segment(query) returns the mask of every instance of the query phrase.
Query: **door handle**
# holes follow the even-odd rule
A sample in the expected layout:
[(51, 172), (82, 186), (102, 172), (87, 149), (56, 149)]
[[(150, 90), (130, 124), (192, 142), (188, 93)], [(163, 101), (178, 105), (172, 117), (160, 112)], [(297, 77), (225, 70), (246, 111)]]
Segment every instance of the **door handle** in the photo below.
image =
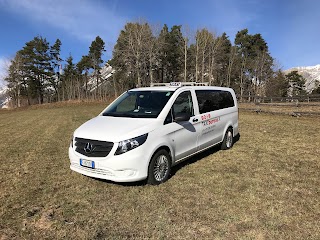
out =
[(195, 118), (191, 121), (196, 122), (198, 122), (198, 120), (199, 119)]

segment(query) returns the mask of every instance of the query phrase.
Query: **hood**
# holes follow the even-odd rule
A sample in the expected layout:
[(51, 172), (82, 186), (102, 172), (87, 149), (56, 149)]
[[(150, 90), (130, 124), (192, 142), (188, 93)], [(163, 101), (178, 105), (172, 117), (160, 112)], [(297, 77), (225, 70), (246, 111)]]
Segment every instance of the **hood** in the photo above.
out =
[(97, 140), (104, 141), (117, 142), (128, 139), (136, 137), (153, 131), (160, 122), (158, 119), (150, 118), (126, 118), (118, 117), (102, 116), (98, 116), (88, 121), (82, 125), (75, 131), (74, 136), (76, 137)]

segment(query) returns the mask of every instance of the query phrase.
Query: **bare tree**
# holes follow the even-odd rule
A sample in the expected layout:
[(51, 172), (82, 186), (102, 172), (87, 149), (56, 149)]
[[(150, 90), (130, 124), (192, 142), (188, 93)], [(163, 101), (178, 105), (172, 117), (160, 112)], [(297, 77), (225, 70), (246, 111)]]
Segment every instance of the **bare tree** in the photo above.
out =
[[(12, 98), (14, 102), (13, 106), (20, 107), (21, 105), (21, 92), (22, 88), (26, 88), (26, 82), (24, 79), (23, 64), (23, 60), (20, 54), (18, 52), (11, 61), (6, 61), (5, 64), (5, 68), (7, 72), (5, 79), (4, 77), (5, 81), (7, 81), (9, 89), (9, 94), (11, 98)], [(30, 103), (30, 98), (28, 93), (27, 95), (28, 99), (28, 103)]]
[(236, 55), (236, 49), (235, 47), (231, 47), (231, 52), (229, 58), (228, 68), (227, 73), (227, 87), (230, 87), (231, 85), (231, 79), (233, 67), (235, 61)]
[(213, 54), (212, 49), (214, 45), (214, 40), (215, 38), (213, 34), (206, 29), (202, 29), (196, 32), (196, 63), (195, 61), (196, 66), (196, 81), (198, 81), (199, 65), (200, 64), (201, 68), (201, 82), (204, 82), (204, 79), (207, 74), (209, 69), (210, 69), (210, 61), (207, 61), (210, 59), (210, 55), (207, 53), (209, 53)]
[(150, 26), (146, 23), (127, 23), (124, 30), (122, 30), (120, 34), (116, 45), (113, 52), (114, 58), (111, 64), (115, 67), (116, 71), (124, 71), (128, 72), (130, 76), (134, 76), (137, 80), (136, 84), (138, 87), (142, 86), (143, 78), (149, 74), (145, 65), (146, 62), (153, 62), (154, 38)]
[(187, 70), (188, 50), (190, 43), (190, 42), (194, 37), (194, 32), (188, 25), (184, 25), (182, 28), (183, 38), (183, 46), (184, 64), (184, 81), (187, 82)]

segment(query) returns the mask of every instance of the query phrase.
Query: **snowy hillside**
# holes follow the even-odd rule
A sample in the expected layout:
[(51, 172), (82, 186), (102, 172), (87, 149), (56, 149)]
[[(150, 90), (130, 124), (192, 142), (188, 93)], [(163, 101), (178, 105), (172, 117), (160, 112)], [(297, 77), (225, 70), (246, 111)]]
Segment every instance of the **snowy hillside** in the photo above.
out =
[(7, 108), (8, 106), (7, 107), (8, 102), (8, 98), (6, 93), (7, 89), (7, 87), (4, 87), (0, 88), (0, 109), (3, 108)]
[[(102, 67), (100, 71), (101, 75), (101, 82), (99, 83), (99, 87), (105, 84), (110, 80), (111, 80), (111, 77), (115, 71), (109, 64), (106, 64), (106, 65)], [(92, 76), (91, 75), (88, 83), (91, 87), (90, 92), (91, 90), (91, 92), (95, 90), (97, 86), (95, 81), (97, 80)]]
[(289, 69), (284, 71), (285, 73), (286, 74), (292, 71), (296, 71), (306, 79), (306, 82), (305, 87), (307, 92), (311, 92), (314, 88), (318, 87), (320, 82), (320, 63), (319, 65), (313, 66), (301, 67), (297, 67)]

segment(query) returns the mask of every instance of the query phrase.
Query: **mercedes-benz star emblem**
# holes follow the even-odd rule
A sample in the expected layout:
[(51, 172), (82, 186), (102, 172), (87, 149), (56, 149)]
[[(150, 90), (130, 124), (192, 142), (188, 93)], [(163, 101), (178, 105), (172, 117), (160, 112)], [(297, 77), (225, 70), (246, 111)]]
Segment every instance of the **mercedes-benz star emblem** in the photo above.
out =
[(91, 153), (93, 151), (93, 147), (91, 143), (90, 144), (89, 142), (85, 145), (84, 150), (86, 153)]

